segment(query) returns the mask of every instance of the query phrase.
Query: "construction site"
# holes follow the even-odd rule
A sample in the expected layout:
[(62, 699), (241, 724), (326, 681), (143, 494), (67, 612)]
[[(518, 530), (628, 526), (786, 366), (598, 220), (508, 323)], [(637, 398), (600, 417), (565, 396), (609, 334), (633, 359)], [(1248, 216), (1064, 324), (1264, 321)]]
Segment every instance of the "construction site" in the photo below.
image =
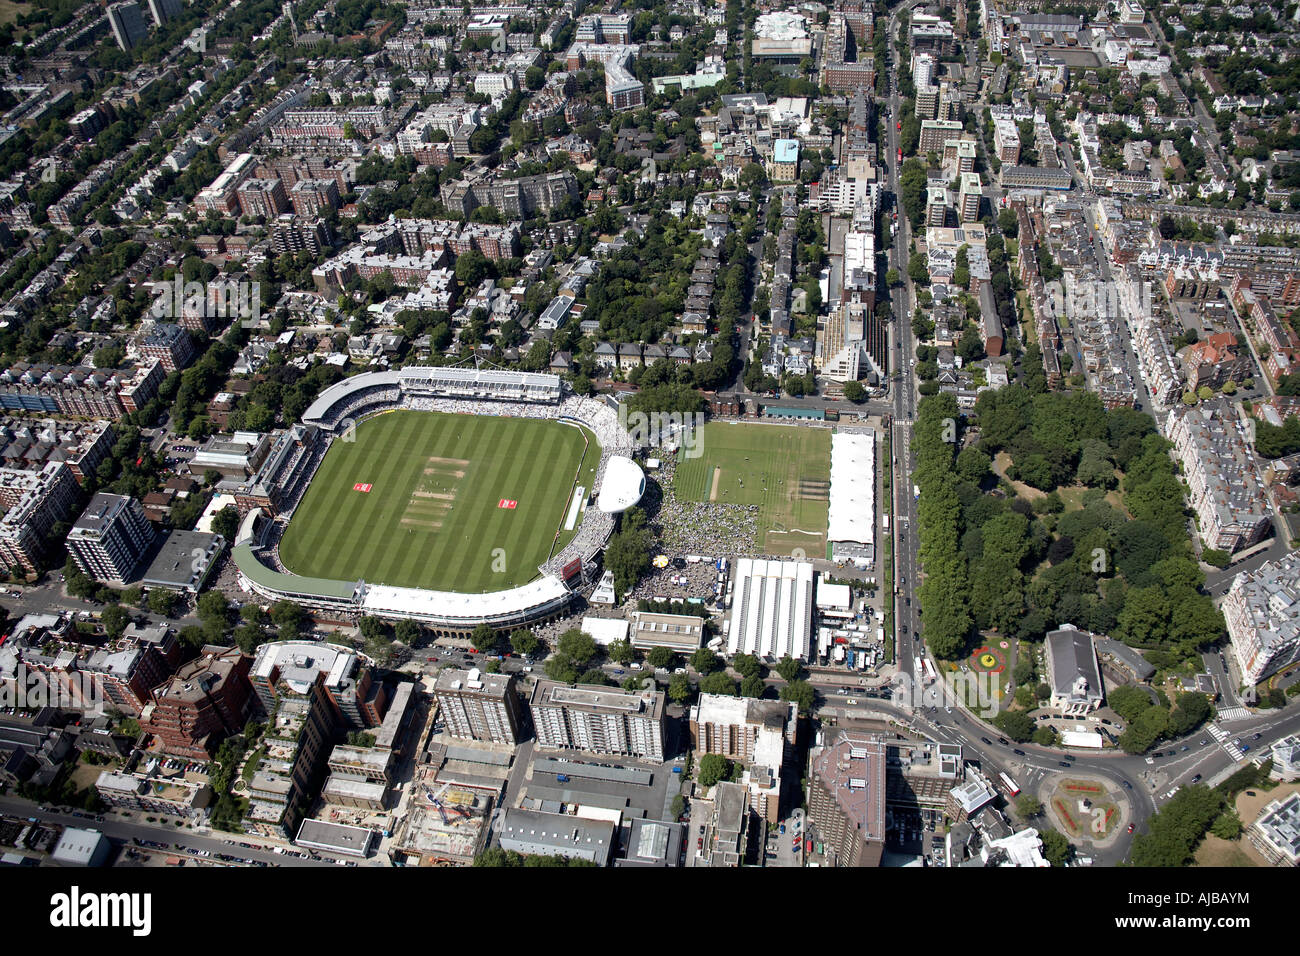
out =
[(492, 788), (448, 781), (438, 782), (438, 771), (431, 766), (418, 769), (406, 795), (404, 811), (389, 845), (389, 855), (395, 865), (414, 866), (465, 865), (471, 863), (485, 841), (492, 810), (500, 796), (500, 787)]

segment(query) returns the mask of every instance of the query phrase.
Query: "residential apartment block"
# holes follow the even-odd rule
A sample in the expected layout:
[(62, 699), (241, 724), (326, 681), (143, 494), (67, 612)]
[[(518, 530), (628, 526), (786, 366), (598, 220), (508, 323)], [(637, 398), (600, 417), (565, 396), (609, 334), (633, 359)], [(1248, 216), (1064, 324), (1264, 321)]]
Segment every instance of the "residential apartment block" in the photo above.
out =
[(1167, 434), (1183, 464), (1189, 488), (1189, 503), (1198, 516), (1200, 533), (1208, 546), (1232, 553), (1261, 541), (1272, 524), (1272, 514), (1245, 427), (1235, 406), (1223, 399), (1215, 399), (1191, 408), (1180, 406), (1171, 411), (1167, 424)]
[(99, 582), (121, 586), (134, 579), (133, 573), (156, 539), (155, 531), (139, 502), (130, 497), (100, 492), (96, 494), (73, 526), (67, 537), (67, 549), (85, 575)]
[(162, 751), (169, 755), (208, 761), (226, 737), (240, 732), (252, 714), (254, 700), (248, 678), (250, 659), (237, 649), (208, 645), (203, 648), (200, 657), (181, 666), (173, 676), (154, 690), (153, 701), (144, 708), (139, 721), (141, 728), (159, 739)]
[(516, 688), (514, 675), (484, 673), (475, 668), (467, 670), (445, 669), (439, 673), (433, 693), (449, 733), (457, 737), (514, 745), (520, 740), (520, 700)]
[(1222, 604), (1222, 610), (1243, 681), (1255, 683), (1300, 659), (1300, 553), (1292, 552), (1273, 562), (1269, 562), (1252, 571), (1244, 571), (1235, 578)]
[(48, 537), (56, 523), (67, 518), (79, 500), (79, 489), (71, 470), (63, 463), (49, 462), (37, 473), (0, 469), (0, 497), (7, 508), (0, 520), (0, 564), (12, 571), (38, 572), (48, 546)]
[(886, 816), (886, 749), (882, 736), (840, 729), (826, 746), (814, 752), (811, 758), (811, 779), (809, 785), (809, 815), (825, 842), (827, 857), (836, 867), (872, 867), (880, 864), (884, 849)]
[(546, 680), (537, 681), (531, 700), (531, 709), (538, 745), (546, 747), (579, 749), (599, 753), (621, 754), (662, 760), (664, 751), (663, 728), (665, 693), (657, 691), (624, 691), (607, 687), (583, 685), (570, 686)]

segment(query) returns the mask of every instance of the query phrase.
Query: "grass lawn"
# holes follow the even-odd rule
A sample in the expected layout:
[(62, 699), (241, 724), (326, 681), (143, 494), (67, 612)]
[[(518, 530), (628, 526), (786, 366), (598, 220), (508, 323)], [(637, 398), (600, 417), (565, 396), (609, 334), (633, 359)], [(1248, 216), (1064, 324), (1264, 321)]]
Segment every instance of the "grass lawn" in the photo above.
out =
[(704, 425), (700, 437), (702, 456), (683, 460), (677, 469), (675, 491), (683, 500), (759, 506), (757, 546), (764, 553), (787, 555), (800, 547), (809, 558), (825, 557), (829, 493), (831, 432), (828, 428), (806, 425), (737, 424), (714, 422)]
[(1243, 840), (1228, 841), (1208, 833), (1196, 852), (1193, 865), (1204, 867), (1255, 867), (1264, 865), (1245, 852), (1248, 845)]
[[(0, 0), (0, 24), (15, 23), (19, 16), (29, 14), (33, 9), (32, 4), (23, 2), (14, 2), (14, 0)], [(22, 38), (27, 32), (27, 28), (17, 28), (14, 35), (18, 38)]]
[[(1084, 838), (1095, 841), (1104, 839), (1116, 829), (1123, 816), (1108, 793), (1105, 785), (1099, 781), (1072, 779), (1067, 778), (1059, 783), (1048, 801), (1067, 836)], [(1086, 811), (1079, 808), (1080, 799), (1089, 801), (1091, 805)]]
[(479, 592), (503, 589), (531, 581), (554, 545), (561, 548), (574, 534), (563, 529), (576, 483), (590, 492), (601, 452), (593, 437), (577, 428), (549, 421), (400, 410), (365, 421), (357, 427), (354, 442), (334, 441), (286, 530), (280, 546), (280, 558), (290, 571), (306, 576), (440, 590)]
[[(1078, 485), (1058, 489), (1058, 493), (1064, 503), (1066, 512), (1083, 509), (1083, 494), (1089, 490), (1086, 486)], [(1122, 499), (1118, 491), (1112, 490), (1105, 495), (1105, 501), (1118, 510), (1124, 512)]]

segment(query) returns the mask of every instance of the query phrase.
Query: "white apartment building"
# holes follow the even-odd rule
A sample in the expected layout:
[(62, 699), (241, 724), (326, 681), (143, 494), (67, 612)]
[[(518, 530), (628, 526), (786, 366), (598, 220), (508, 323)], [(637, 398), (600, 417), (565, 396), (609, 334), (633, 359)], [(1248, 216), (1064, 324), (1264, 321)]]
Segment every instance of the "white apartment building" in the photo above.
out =
[(619, 754), (661, 760), (663, 756), (663, 718), (665, 694), (657, 691), (630, 692), (602, 686), (586, 685), (570, 686), (543, 679), (536, 684), (530, 701), (536, 738), (540, 746), (565, 749), (577, 749), (598, 753)]
[(1222, 398), (1191, 408), (1180, 406), (1172, 409), (1167, 422), (1167, 434), (1184, 466), (1189, 492), (1189, 502), (1197, 515), (1201, 535), (1208, 546), (1231, 553), (1255, 544), (1264, 537), (1273, 519), (1265, 490), (1259, 475), (1245, 426), (1235, 408)]
[(1300, 553), (1292, 552), (1275, 562), (1269, 562), (1254, 570), (1243, 572), (1236, 577), (1221, 606), (1243, 681), (1254, 684), (1300, 658)]

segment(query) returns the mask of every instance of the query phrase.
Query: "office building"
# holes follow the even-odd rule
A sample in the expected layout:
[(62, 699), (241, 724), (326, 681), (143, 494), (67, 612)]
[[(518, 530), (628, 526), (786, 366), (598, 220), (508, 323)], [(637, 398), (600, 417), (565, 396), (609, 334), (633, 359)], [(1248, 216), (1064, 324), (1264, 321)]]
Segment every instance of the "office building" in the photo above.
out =
[(538, 744), (544, 747), (581, 749), (586, 751), (662, 759), (664, 750), (663, 725), (665, 694), (659, 691), (627, 691), (599, 686), (582, 685), (570, 686), (542, 679), (536, 683), (531, 700), (531, 711)]
[(456, 737), (513, 745), (520, 740), (520, 702), (513, 674), (486, 674), (475, 668), (467, 670), (445, 669), (439, 673), (433, 693), (449, 733)]
[(886, 749), (882, 736), (847, 730), (829, 731), (828, 744), (812, 753), (809, 789), (809, 816), (823, 840), (830, 865), (842, 867), (879, 867), (884, 850), (886, 818)]
[(121, 586), (134, 579), (133, 573), (155, 540), (155, 533), (139, 502), (130, 497), (100, 492), (96, 494), (73, 526), (67, 537), (67, 548), (78, 566), (87, 575), (98, 582)]

